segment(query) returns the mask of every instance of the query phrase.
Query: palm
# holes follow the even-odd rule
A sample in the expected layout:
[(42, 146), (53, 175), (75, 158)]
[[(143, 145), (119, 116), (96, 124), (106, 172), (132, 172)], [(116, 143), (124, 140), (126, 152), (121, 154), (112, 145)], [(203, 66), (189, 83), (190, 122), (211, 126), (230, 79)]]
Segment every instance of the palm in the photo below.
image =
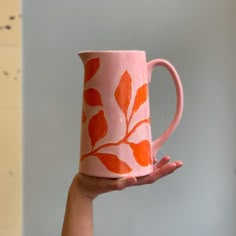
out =
[(178, 161), (170, 162), (170, 157), (167, 156), (162, 158), (159, 162), (155, 161), (154, 162), (154, 170), (149, 175), (141, 177), (137, 177), (130, 176), (118, 179), (112, 179), (93, 177), (84, 175), (79, 173), (76, 177), (77, 181), (78, 181), (80, 190), (86, 195), (90, 197), (90, 198), (94, 198), (98, 195), (104, 193), (116, 190), (121, 190), (127, 187), (141, 185), (150, 184), (167, 175), (172, 173), (177, 169), (179, 168), (184, 164), (180, 161)]

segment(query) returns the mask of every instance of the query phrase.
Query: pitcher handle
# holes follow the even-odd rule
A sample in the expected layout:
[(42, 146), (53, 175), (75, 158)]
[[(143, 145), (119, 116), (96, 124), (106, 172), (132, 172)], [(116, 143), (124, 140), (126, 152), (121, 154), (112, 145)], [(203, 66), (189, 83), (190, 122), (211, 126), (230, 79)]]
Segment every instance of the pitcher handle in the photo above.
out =
[(169, 72), (174, 82), (176, 90), (177, 100), (176, 105), (176, 109), (174, 117), (168, 128), (162, 133), (160, 137), (153, 141), (152, 146), (153, 157), (154, 155), (155, 157), (160, 148), (163, 144), (170, 136), (174, 131), (178, 125), (180, 121), (182, 115), (183, 109), (183, 90), (181, 82), (179, 76), (177, 72), (171, 63), (165, 60), (161, 59), (155, 59), (150, 61), (147, 64), (147, 68), (148, 82), (152, 81), (151, 80), (151, 78), (152, 70), (157, 66), (162, 66), (166, 68)]

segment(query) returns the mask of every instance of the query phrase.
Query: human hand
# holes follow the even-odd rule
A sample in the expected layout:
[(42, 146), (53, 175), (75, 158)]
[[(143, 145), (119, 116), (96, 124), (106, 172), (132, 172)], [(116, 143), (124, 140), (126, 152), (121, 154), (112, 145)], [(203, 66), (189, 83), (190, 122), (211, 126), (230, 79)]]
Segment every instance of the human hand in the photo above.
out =
[(163, 177), (172, 173), (183, 165), (183, 161), (178, 161), (170, 162), (170, 157), (165, 155), (159, 162), (155, 160), (154, 163), (154, 170), (148, 175), (142, 177), (138, 177), (130, 176), (122, 178), (116, 179), (112, 179), (96, 177), (89, 176), (79, 173), (75, 177), (73, 181), (76, 183), (81, 193), (82, 193), (89, 198), (93, 199), (97, 197), (98, 195), (116, 190), (122, 190), (128, 187), (140, 185), (151, 184), (155, 182), (159, 179)]

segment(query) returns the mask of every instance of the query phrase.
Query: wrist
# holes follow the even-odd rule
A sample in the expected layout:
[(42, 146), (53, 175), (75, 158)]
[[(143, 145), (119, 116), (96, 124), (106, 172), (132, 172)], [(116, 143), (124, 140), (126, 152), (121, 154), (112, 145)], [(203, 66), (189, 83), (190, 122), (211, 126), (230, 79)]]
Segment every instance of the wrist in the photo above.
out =
[(69, 194), (74, 196), (78, 196), (79, 197), (90, 201), (94, 200), (97, 196), (98, 195), (94, 195), (88, 192), (83, 186), (80, 182), (79, 177), (78, 179), (78, 175), (76, 175), (72, 182), (70, 187), (69, 190)]

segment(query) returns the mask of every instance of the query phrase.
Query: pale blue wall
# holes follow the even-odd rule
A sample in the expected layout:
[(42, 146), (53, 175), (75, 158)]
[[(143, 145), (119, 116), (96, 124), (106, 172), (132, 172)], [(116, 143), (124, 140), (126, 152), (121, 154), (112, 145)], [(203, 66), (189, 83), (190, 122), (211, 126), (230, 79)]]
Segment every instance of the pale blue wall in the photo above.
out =
[[(155, 235), (170, 236), (176, 235), (189, 236), (236, 236), (235, 220), (236, 216), (236, 171), (236, 121), (236, 79), (234, 74), (236, 54), (235, 2), (228, 0), (178, 0), (172, 1), (160, 0), (78, 1), (67, 0), (49, 1), (23, 0), (23, 23), (24, 121), (24, 236), (45, 236), (60, 235), (68, 186), (73, 176), (77, 172), (79, 147), (82, 81), (83, 71), (82, 64), (77, 56), (77, 51), (89, 49), (139, 49), (146, 50), (148, 59), (162, 57), (172, 62), (176, 67), (181, 77), (185, 93), (185, 108), (182, 122), (174, 134), (161, 150), (159, 155), (168, 154), (175, 159), (182, 159), (185, 164), (183, 169), (153, 185), (116, 192), (99, 197), (94, 203), (95, 236), (131, 236)], [(175, 108), (175, 97), (173, 85), (166, 71), (162, 69), (155, 69), (150, 89), (153, 126), (153, 136), (157, 137), (169, 123)]]

